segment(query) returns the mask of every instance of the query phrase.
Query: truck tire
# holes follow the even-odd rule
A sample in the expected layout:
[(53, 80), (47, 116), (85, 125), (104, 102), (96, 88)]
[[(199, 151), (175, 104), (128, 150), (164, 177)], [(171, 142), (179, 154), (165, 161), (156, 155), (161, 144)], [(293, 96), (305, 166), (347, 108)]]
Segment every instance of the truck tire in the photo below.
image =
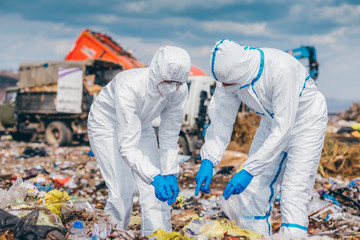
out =
[(54, 145), (63, 146), (70, 145), (72, 141), (73, 136), (72, 132), (66, 125), (66, 124), (60, 121), (52, 121), (47, 127), (45, 133), (45, 139), (48, 144), (53, 146)]
[(190, 155), (190, 153), (187, 141), (185, 137), (181, 135), (179, 137), (178, 144), (180, 148), (179, 154), (186, 155)]

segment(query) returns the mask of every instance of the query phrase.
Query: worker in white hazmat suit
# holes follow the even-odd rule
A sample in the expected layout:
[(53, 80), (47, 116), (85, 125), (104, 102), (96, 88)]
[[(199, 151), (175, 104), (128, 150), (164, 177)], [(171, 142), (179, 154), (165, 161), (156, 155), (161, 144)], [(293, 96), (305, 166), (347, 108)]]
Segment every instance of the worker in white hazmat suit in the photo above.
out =
[[(188, 89), (186, 84), (190, 71), (191, 64), (189, 55), (184, 49), (170, 46), (162, 46), (155, 54), (149, 67), (143, 68), (126, 70), (116, 75), (112, 81), (104, 87), (92, 105), (88, 118), (88, 134), (91, 147), (109, 191), (105, 212), (110, 213), (119, 228), (127, 229), (131, 215), (134, 194), (138, 191), (140, 196), (141, 214), (141, 236), (150, 236), (156, 229), (161, 228), (166, 231), (172, 231), (170, 205), (174, 203), (179, 192), (178, 184), (176, 179), (180, 169), (176, 159), (179, 149), (177, 143), (182, 122), (183, 110), (187, 99)], [(157, 139), (151, 122), (160, 115), (161, 121), (159, 128), (159, 140), (160, 154), (158, 148)]]
[(323, 95), (318, 91), (313, 79), (309, 76), (305, 67), (291, 55), (280, 50), (268, 48), (254, 48), (240, 45), (230, 40), (222, 40), (217, 43), (212, 51), (210, 64), (212, 73), (217, 81), (216, 89), (208, 108), (211, 123), (206, 133), (205, 142), (201, 149), (202, 162), (196, 177), (196, 195), (201, 191), (208, 193), (214, 166), (218, 165), (227, 147), (231, 137), (233, 127), (241, 101), (262, 116), (260, 124), (255, 136), (246, 161), (241, 171), (234, 175), (225, 188), (223, 196), (233, 202), (238, 219), (242, 219), (240, 226), (267, 235), (271, 235), (271, 223), (270, 212), (276, 195), (281, 191), (281, 206), (282, 218), (281, 233), (301, 237), (307, 237), (308, 217), (309, 205), (323, 145), (327, 124), (327, 107)]

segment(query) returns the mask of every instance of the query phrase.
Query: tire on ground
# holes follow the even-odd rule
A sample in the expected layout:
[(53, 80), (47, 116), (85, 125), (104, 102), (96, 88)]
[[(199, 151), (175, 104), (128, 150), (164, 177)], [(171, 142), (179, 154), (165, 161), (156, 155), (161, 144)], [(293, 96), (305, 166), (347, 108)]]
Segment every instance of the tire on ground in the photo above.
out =
[(68, 128), (66, 124), (60, 121), (52, 121), (47, 127), (45, 133), (45, 138), (46, 142), (50, 145), (54, 145), (63, 146), (70, 145), (72, 141), (73, 135), (72, 131)]

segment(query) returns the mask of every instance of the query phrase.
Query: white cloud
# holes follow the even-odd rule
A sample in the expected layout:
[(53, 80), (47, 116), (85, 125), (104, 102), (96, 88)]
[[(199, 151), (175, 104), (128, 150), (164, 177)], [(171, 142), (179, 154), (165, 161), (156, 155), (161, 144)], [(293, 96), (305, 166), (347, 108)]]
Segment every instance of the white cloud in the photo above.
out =
[(119, 22), (123, 19), (122, 18), (116, 15), (112, 14), (94, 14), (90, 17), (92, 17), (92, 19), (100, 23), (104, 23), (106, 24)]
[[(220, 7), (230, 5), (238, 2), (235, 0), (213, 0), (201, 1), (187, 0), (177, 1), (176, 3), (172, 0), (154, 0), (150, 1), (134, 1), (130, 3), (124, 4), (120, 4), (115, 8), (121, 9), (125, 8), (127, 12), (134, 13), (146, 13), (146, 14), (164, 11), (168, 10), (177, 11), (181, 11), (185, 9), (191, 8), (195, 9), (199, 8), (206, 9), (215, 9)], [(254, 0), (247, 0), (244, 2), (254, 2)]]
[[(0, 14), (0, 27), (2, 30), (2, 35), (0, 39), (0, 49), (2, 49), (0, 56), (1, 69), (18, 69), (21, 62), (26, 61), (55, 60), (63, 60), (70, 49), (77, 36), (80, 34), (81, 30), (67, 26), (62, 23), (53, 23), (38, 21), (23, 20), (19, 14)], [(66, 35), (70, 35), (74, 37), (67, 38)]]
[(212, 33), (232, 33), (241, 34), (247, 36), (272, 36), (272, 34), (268, 31), (266, 22), (254, 23), (245, 24), (228, 21), (206, 21), (204, 22), (200, 22), (200, 24), (207, 32)]
[(139, 38), (127, 37), (123, 35), (113, 34), (111, 36), (113, 40), (123, 47), (126, 50), (131, 52), (133, 56), (137, 58), (140, 62), (146, 65), (149, 65), (152, 58), (157, 49), (163, 44), (162, 42), (150, 43), (146, 43), (143, 38)]
[(359, 23), (360, 21), (360, 5), (356, 5), (342, 4), (344, 5), (336, 6), (323, 6), (316, 9), (313, 14), (315, 14), (317, 19), (321, 20), (325, 20), (334, 21), (335, 23), (342, 24), (350, 24)]
[[(289, 19), (297, 20), (302, 19), (308, 21), (312, 23), (323, 22), (335, 23), (340, 24), (355, 24), (360, 22), (360, 5), (350, 5), (345, 3), (340, 5), (333, 5), (333, 1), (325, 1), (323, 0), (315, 1), (309, 0), (311, 1), (302, 1), (304, 2), (294, 4), (290, 9), (288, 16)], [(332, 2), (329, 5), (328, 2)]]

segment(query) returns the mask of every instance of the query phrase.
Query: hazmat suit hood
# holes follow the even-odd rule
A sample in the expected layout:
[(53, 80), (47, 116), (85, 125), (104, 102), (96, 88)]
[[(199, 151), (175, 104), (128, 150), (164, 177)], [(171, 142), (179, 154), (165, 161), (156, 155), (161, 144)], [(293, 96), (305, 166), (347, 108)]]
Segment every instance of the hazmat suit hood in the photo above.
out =
[(183, 83), (186, 82), (190, 73), (191, 64), (189, 55), (184, 49), (176, 47), (164, 45), (158, 49), (153, 58), (150, 65), (150, 82), (156, 86), (161, 82), (166, 80), (170, 81), (174, 81)]
[(224, 83), (231, 84), (239, 84), (242, 86), (249, 84), (257, 75), (259, 71), (260, 61), (260, 55), (259, 51), (255, 48), (240, 45), (231, 40), (225, 39), (217, 42), (212, 51), (210, 62), (211, 70), (216, 80)]

